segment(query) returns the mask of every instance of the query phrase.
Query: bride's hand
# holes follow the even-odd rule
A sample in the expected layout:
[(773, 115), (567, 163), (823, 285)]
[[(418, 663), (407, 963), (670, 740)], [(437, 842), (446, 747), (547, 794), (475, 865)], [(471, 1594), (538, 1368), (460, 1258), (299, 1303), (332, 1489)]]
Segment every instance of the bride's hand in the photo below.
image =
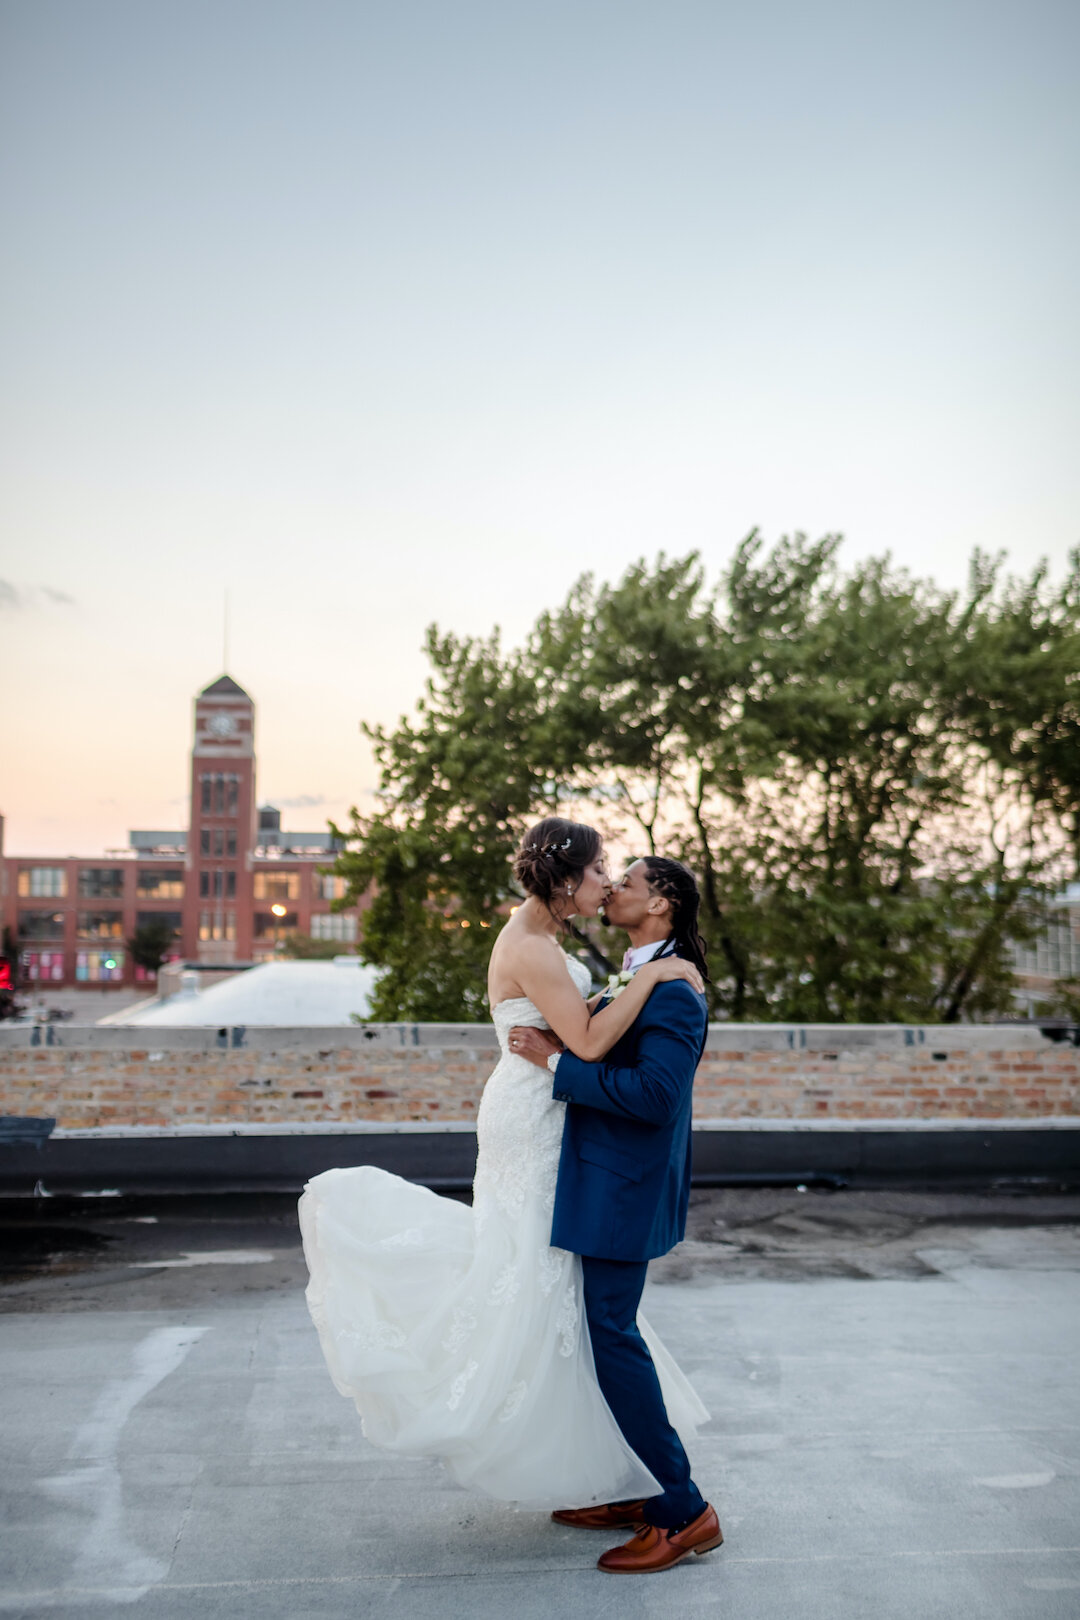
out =
[(704, 993), (704, 982), (698, 969), (691, 963), (675, 956), (667, 956), (645, 964), (638, 972), (652, 975), (653, 984), (675, 980), (685, 980), (699, 994)]

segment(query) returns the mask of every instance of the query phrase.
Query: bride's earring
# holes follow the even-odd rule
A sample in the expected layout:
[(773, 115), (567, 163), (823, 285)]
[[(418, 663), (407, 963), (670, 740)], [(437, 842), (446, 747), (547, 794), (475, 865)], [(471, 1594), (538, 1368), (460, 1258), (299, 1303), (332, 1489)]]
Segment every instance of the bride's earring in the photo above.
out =
[(572, 886), (569, 882), (566, 887), (566, 892), (568, 896), (572, 897), (574, 891)]

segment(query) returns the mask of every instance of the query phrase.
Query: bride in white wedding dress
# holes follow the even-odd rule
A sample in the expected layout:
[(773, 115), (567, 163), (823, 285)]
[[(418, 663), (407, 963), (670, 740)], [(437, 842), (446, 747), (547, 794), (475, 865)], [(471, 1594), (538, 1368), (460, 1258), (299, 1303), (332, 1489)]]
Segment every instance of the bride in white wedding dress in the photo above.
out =
[[(507, 924), (492, 953), (489, 993), (501, 1056), (485, 1087), (477, 1119), (478, 1152), (471, 1208), (370, 1166), (327, 1171), (308, 1183), (298, 1209), (310, 1279), (306, 1297), (335, 1386), (356, 1402), (368, 1440), (399, 1455), (439, 1457), (459, 1484), (525, 1508), (564, 1508), (655, 1496), (660, 1486), (623, 1439), (597, 1383), (581, 1298), (581, 1258), (549, 1245), (565, 1105), (553, 1100), (550, 1076), (509, 1049), (512, 1026), (551, 1027), (577, 1055), (595, 1061), (627, 1029), (657, 981), (692, 976), (690, 965), (672, 957), (648, 964), (611, 1006), (589, 1018), (589, 970), (564, 955), (557, 942), (560, 921), (573, 914), (594, 915), (609, 888), (599, 836), (590, 828), (563, 822), (571, 843), (558, 846), (557, 871), (574, 875), (552, 895), (552, 851), (529, 834), (516, 868), (529, 897)], [(709, 1415), (665, 1348), (639, 1316), (639, 1326), (653, 1356), (669, 1417), (685, 1441)]]

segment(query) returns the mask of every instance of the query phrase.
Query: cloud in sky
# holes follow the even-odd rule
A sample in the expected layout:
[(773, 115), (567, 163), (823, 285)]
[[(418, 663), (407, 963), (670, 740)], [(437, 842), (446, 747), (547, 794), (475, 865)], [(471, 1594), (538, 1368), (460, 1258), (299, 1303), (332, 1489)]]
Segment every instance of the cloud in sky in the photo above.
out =
[(274, 808), (283, 809), (308, 809), (323, 806), (330, 802), (326, 795), (319, 795), (303, 794), (291, 797), (284, 797), (274, 796), (271, 801)]
[(9, 581), (0, 579), (0, 610), (17, 611), (35, 607), (44, 599), (46, 604), (68, 606), (74, 605), (75, 599), (68, 593), (49, 586), (25, 587), (17, 587)]

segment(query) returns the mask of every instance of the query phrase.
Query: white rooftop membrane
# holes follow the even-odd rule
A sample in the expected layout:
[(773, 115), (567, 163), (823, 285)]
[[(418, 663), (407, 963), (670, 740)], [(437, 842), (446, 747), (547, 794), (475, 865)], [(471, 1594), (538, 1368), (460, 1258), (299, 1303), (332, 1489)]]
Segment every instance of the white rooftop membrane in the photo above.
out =
[(109, 1015), (98, 1022), (128, 1027), (287, 1026), (349, 1026), (352, 1013), (366, 1019), (378, 971), (352, 958), (340, 958), (334, 961), (268, 963), (240, 972), (200, 993), (184, 991), (166, 1000), (147, 1003)]

